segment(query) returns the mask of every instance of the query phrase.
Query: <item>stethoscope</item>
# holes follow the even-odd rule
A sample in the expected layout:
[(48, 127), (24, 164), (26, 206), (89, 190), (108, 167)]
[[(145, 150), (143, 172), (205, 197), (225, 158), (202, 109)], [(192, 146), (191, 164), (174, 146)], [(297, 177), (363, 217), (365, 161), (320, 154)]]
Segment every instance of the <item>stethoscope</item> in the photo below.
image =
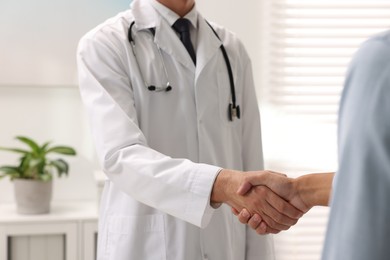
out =
[[(157, 86), (148, 84), (143, 76), (142, 72), (140, 68), (135, 49), (135, 43), (134, 39), (132, 35), (132, 28), (135, 23), (134, 20), (130, 26), (128, 32), (128, 39), (132, 48), (132, 51), (139, 71), (144, 84), (145, 88), (151, 91), (162, 92), (160, 91), (168, 92), (173, 89), (170, 83), (165, 63), (162, 54), (161, 49), (156, 42), (156, 46), (158, 51), (165, 75), (167, 81), (165, 86)], [(236, 117), (240, 120), (240, 107), (236, 103), (236, 96), (233, 75), (230, 62), (225, 48), (223, 44), (221, 44), (220, 48), (224, 58), (225, 63), (227, 67), (228, 76), (229, 76), (232, 103), (229, 103), (228, 108), (228, 117), (230, 121), (233, 121), (233, 118)], [(212, 26), (207, 22), (207, 23), (212, 30), (216, 37), (220, 40), (220, 38)], [(155, 28), (149, 28), (149, 30), (152, 34), (154, 38), (155, 35)]]

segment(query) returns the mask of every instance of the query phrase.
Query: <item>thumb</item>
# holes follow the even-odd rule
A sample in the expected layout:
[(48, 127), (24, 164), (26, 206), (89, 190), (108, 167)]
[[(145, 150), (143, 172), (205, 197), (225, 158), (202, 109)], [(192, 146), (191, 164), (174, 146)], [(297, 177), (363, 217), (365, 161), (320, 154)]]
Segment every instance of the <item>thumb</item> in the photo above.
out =
[(253, 185), (249, 182), (247, 181), (245, 182), (241, 185), (237, 191), (237, 194), (240, 195), (244, 195), (251, 189)]
[(286, 177), (286, 175), (282, 173), (275, 172), (269, 171), (261, 171), (257, 172), (247, 173), (243, 183), (241, 185), (237, 191), (238, 196), (239, 195), (244, 195), (254, 186), (260, 185), (264, 185), (269, 186), (274, 180), (275, 176), (282, 177)]
[(273, 174), (278, 175), (282, 177), (287, 177), (287, 175), (286, 174), (273, 171), (267, 171)]

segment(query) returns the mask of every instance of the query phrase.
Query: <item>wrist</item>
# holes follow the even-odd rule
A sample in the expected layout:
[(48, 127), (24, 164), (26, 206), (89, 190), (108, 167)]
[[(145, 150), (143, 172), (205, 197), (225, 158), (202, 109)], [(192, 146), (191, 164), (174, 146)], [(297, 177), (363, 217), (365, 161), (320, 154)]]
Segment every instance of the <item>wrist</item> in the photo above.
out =
[(236, 173), (233, 171), (225, 169), (222, 169), (218, 174), (214, 182), (213, 188), (211, 194), (211, 203), (213, 204), (222, 203), (226, 203), (229, 199), (229, 194), (231, 191), (232, 187), (232, 181), (233, 177)]
[(296, 190), (298, 191), (299, 195), (304, 203), (310, 208), (314, 206), (326, 206), (328, 205), (331, 188), (331, 184), (333, 177), (333, 173), (321, 173), (317, 174), (309, 174), (299, 177), (295, 180)]
[(311, 196), (313, 196), (313, 190), (310, 186), (309, 182), (306, 175), (304, 175), (292, 180), (293, 189), (297, 194), (300, 199), (306, 208), (308, 210), (314, 206), (312, 200)]

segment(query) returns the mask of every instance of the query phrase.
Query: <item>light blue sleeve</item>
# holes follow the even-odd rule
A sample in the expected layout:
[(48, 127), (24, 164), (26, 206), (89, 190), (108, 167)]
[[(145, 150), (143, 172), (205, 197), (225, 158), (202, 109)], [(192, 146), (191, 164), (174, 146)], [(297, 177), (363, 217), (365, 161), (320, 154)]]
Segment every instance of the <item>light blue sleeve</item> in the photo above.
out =
[(390, 31), (373, 38), (363, 44), (350, 65), (340, 106), (339, 117), (339, 148), (339, 170), (336, 175), (334, 183), (330, 216), (323, 254), (323, 260), (365, 260), (370, 259), (381, 260), (390, 259), (390, 102)]

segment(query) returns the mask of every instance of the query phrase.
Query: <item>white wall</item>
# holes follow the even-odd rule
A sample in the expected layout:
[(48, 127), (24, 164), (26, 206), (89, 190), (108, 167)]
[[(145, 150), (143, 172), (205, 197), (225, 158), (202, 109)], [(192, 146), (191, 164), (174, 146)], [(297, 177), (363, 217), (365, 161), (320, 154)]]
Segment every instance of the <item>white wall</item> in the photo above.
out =
[[(61, 1), (39, 0), (32, 1), (26, 0), (1, 0), (0, 5), (0, 141), (0, 146), (12, 146), (23, 147), (13, 138), (17, 135), (25, 135), (31, 137), (41, 143), (52, 140), (56, 144), (69, 145), (75, 147), (78, 153), (77, 157), (64, 157), (70, 164), (70, 173), (68, 178), (55, 179), (54, 200), (87, 200), (96, 199), (96, 188), (93, 172), (97, 167), (93, 147), (90, 137), (90, 133), (77, 87), (76, 50), (77, 44), (82, 35), (99, 23), (125, 9), (129, 6), (130, 0), (102, 0), (98, 1), (90, 0), (79, 0)], [(13, 202), (13, 184), (7, 179), (1, 179), (0, 184), (0, 203)], [(0, 165), (18, 163), (17, 156), (0, 151)]]
[(265, 79), (266, 71), (266, 62), (263, 58), (262, 51), (266, 50), (263, 45), (265, 43), (264, 38), (266, 34), (264, 30), (265, 25), (263, 23), (265, 14), (265, 10), (264, 6), (267, 1), (255, 0), (248, 0), (244, 2), (235, 0), (196, 0), (197, 5), (197, 9), (201, 12), (205, 19), (215, 22), (225, 27), (235, 33), (240, 38), (247, 50), (252, 60), (253, 72), (258, 96), (260, 97), (262, 91), (259, 86), (262, 85)]
[[(55, 179), (54, 199), (59, 200), (78, 199), (87, 200), (96, 198), (96, 188), (93, 176), (93, 171), (96, 167), (93, 148), (87, 123), (83, 107), (80, 100), (78, 89), (75, 87), (34, 87), (30, 86), (26, 87), (16, 86), (8, 87), (4, 86), (0, 86), (0, 146), (23, 148), (23, 144), (13, 138), (17, 135), (25, 135), (33, 138), (41, 144), (47, 141), (53, 141), (53, 144), (60, 144), (69, 145), (75, 148), (79, 154), (75, 157), (62, 157), (70, 163), (70, 172), (68, 178)], [(7, 178), (0, 180), (0, 202), (13, 202), (13, 187), (11, 182)], [(0, 165), (18, 163), (16, 155), (0, 151)], [(54, 154), (53, 158), (57, 158)]]
[[(96, 198), (96, 187), (92, 172), (98, 168), (86, 118), (77, 87), (71, 85), (74, 80), (71, 71), (75, 70), (73, 62), (66, 65), (72, 67), (64, 69), (69, 73), (69, 77), (65, 79), (60, 76), (58, 81), (50, 79), (51, 85), (44, 81), (31, 82), (33, 86), (29, 85), (29, 81), (23, 80), (23, 73), (15, 84), (6, 84), (6, 76), (0, 76), (0, 146), (16, 146), (21, 147), (17, 141), (13, 139), (16, 135), (27, 135), (42, 143), (49, 140), (53, 140), (57, 144), (71, 145), (77, 149), (78, 157), (66, 157), (71, 166), (70, 173), (68, 178), (55, 179), (54, 200), (65, 200), (74, 199), (87, 200)], [(197, 7), (208, 20), (216, 22), (235, 32), (242, 40), (253, 60), (255, 78), (258, 83), (261, 79), (261, 61), (258, 57), (261, 41), (261, 36), (253, 31), (261, 26), (259, 11), (261, 12), (261, 1), (249, 0), (244, 3), (234, 0), (197, 0)], [(9, 180), (4, 179), (0, 181), (0, 203), (13, 202), (13, 186)], [(17, 163), (16, 156), (0, 151), (0, 165)], [(8, 64), (1, 64), (0, 69), (5, 69)], [(71, 44), (75, 46), (78, 38), (76, 37)], [(6, 51), (11, 53), (16, 50), (10, 48)], [(60, 86), (65, 83), (70, 83), (70, 86)], [(27, 43), (24, 48), (30, 48)], [(23, 57), (28, 60), (28, 56)], [(29, 78), (33, 78), (30, 74)]]
[(78, 40), (85, 32), (119, 11), (128, 7), (130, 0), (70, 0), (66, 1), (36, 0), (32, 1), (28, 0), (0, 0), (0, 7), (0, 55), (0, 84), (37, 85), (74, 85), (77, 81), (77, 74), (74, 57)]

